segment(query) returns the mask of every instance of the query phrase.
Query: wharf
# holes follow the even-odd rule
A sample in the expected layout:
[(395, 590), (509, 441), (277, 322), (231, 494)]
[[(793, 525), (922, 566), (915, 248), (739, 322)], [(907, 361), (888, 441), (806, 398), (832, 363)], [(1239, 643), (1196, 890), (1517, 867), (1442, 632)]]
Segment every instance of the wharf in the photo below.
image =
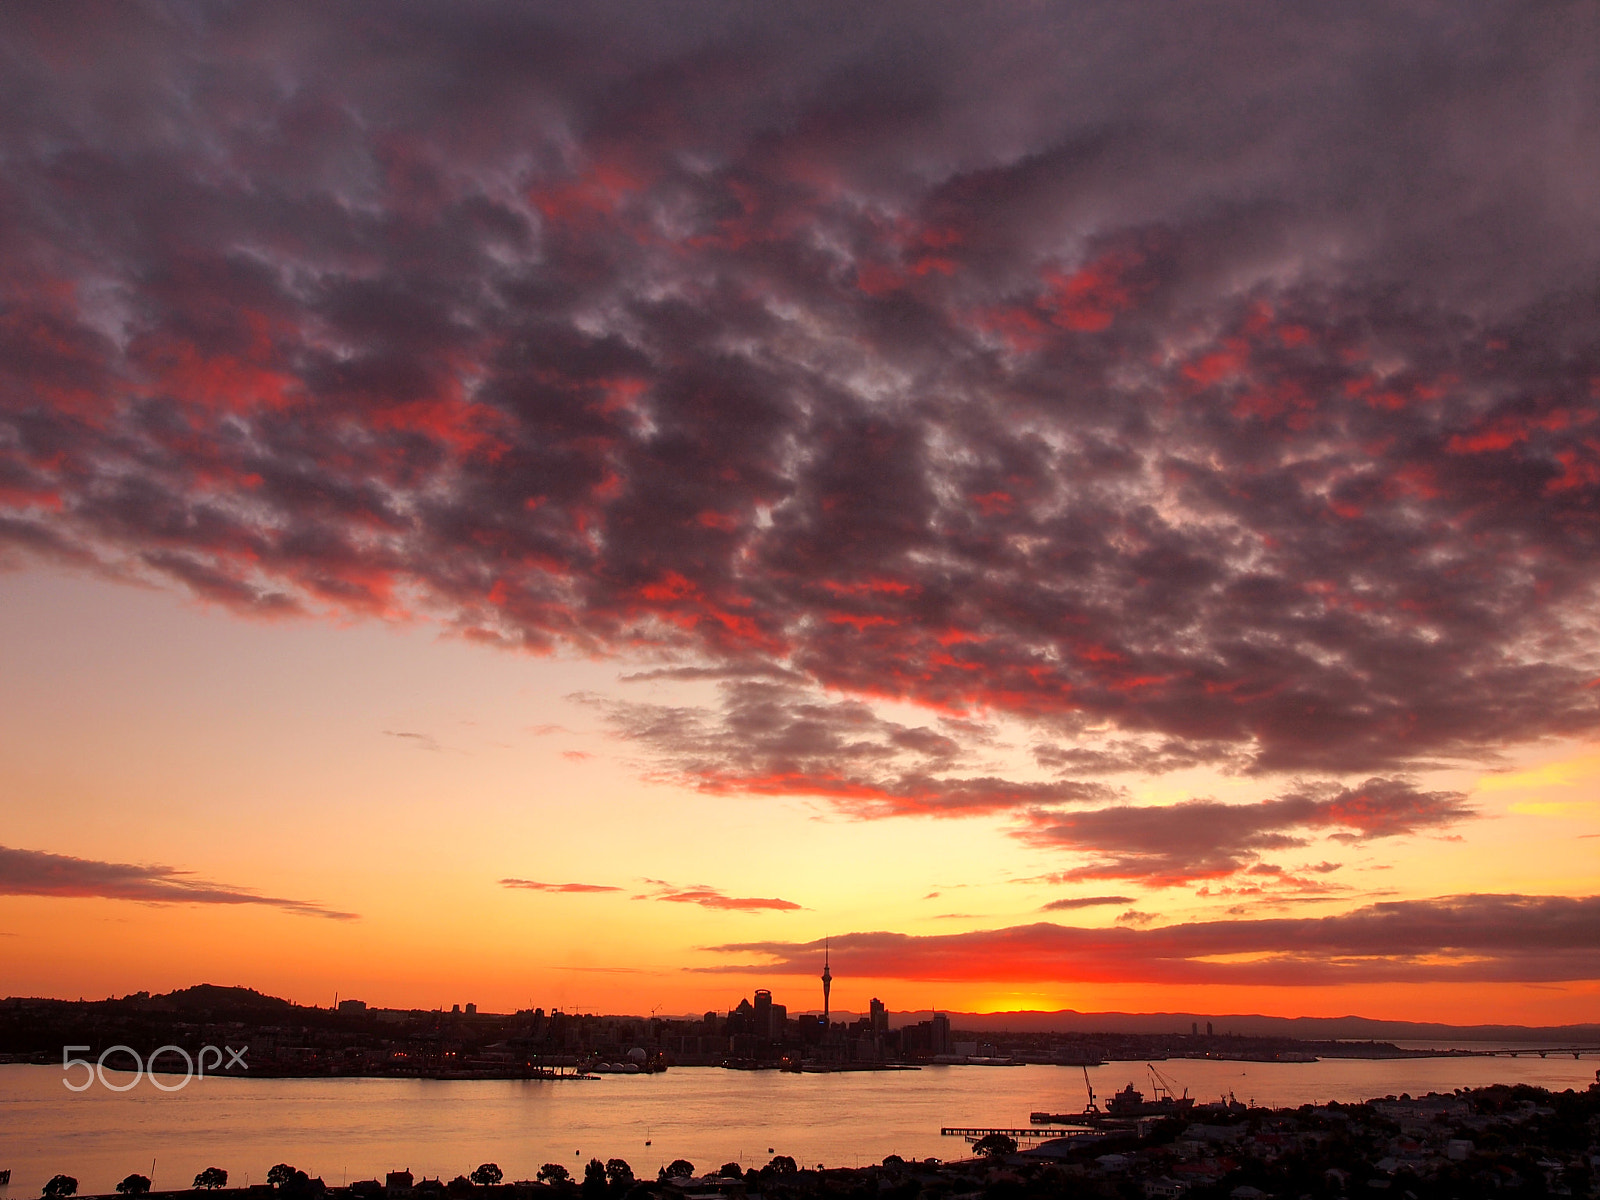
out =
[(1089, 1136), (1103, 1136), (1103, 1131), (1087, 1128), (1071, 1128), (1030, 1126), (1023, 1128), (993, 1127), (941, 1127), (941, 1136), (962, 1136), (972, 1143), (986, 1136), (999, 1135), (1009, 1137), (1018, 1142), (1067, 1139)]

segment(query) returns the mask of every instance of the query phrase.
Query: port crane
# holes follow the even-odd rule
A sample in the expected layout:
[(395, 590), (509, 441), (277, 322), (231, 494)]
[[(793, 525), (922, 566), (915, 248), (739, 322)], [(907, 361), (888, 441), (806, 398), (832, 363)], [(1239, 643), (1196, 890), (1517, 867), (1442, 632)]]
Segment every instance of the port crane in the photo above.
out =
[[(1146, 1063), (1152, 1079), (1152, 1085), (1155, 1098), (1158, 1102), (1164, 1099), (1177, 1100), (1174, 1081), (1161, 1073), (1150, 1063)], [(1187, 1088), (1183, 1092), (1183, 1098), (1187, 1098)]]

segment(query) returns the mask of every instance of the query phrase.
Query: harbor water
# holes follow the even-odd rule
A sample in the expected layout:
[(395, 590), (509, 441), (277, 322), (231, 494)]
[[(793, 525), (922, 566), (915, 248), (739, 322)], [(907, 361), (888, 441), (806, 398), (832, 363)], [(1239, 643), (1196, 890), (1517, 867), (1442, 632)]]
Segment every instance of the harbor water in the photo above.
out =
[[(958, 1158), (968, 1149), (962, 1139), (940, 1137), (941, 1125), (1027, 1127), (1031, 1111), (1078, 1112), (1086, 1100), (1082, 1070), (1068, 1067), (929, 1066), (918, 1071), (810, 1074), (677, 1067), (663, 1074), (615, 1075), (584, 1081), (439, 1081), (383, 1079), (198, 1079), (173, 1092), (159, 1091), (147, 1076), (120, 1093), (97, 1082), (79, 1094), (68, 1090), (59, 1067), (0, 1065), (0, 1166), (13, 1172), (0, 1197), (36, 1197), (44, 1180), (60, 1172), (78, 1179), (80, 1193), (107, 1193), (130, 1172), (150, 1175), (157, 1189), (186, 1187), (201, 1169), (215, 1165), (228, 1171), (231, 1185), (264, 1182), (268, 1167), (284, 1161), (334, 1186), (400, 1169), (448, 1180), (485, 1162), (497, 1162), (508, 1180), (532, 1178), (543, 1162), (559, 1162), (579, 1176), (588, 1158), (624, 1158), (641, 1177), (680, 1157), (704, 1171), (734, 1160), (746, 1167), (763, 1165), (777, 1152), (805, 1165), (856, 1166), (881, 1161), (885, 1156)], [(1581, 1090), (1595, 1080), (1600, 1054), (1572, 1054), (1272, 1063), (1172, 1059), (1155, 1066), (1202, 1103), (1229, 1094), (1262, 1106), (1291, 1106), (1508, 1083)], [(1088, 1069), (1097, 1097), (1105, 1098), (1130, 1081), (1149, 1095), (1150, 1079), (1143, 1063), (1118, 1062)], [(107, 1071), (106, 1082), (123, 1087), (135, 1078)]]

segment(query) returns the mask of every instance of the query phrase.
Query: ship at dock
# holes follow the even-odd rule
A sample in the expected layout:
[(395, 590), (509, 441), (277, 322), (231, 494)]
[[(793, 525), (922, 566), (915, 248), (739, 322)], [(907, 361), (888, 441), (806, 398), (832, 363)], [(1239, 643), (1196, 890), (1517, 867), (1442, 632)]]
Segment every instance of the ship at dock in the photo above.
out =
[(1113, 1117), (1135, 1117), (1179, 1115), (1194, 1107), (1195, 1099), (1186, 1095), (1174, 1096), (1168, 1090), (1159, 1086), (1154, 1096), (1149, 1099), (1131, 1083), (1113, 1095), (1107, 1104), (1106, 1114)]
[(1087, 1105), (1080, 1113), (1054, 1114), (1043, 1111), (1030, 1113), (1031, 1124), (1092, 1125), (1108, 1119), (1118, 1120), (1148, 1117), (1177, 1116), (1186, 1114), (1194, 1107), (1195, 1101), (1184, 1089), (1183, 1095), (1176, 1095), (1173, 1083), (1154, 1068), (1152, 1064), (1146, 1063), (1152, 1081), (1153, 1095), (1148, 1099), (1131, 1081), (1108, 1100), (1103, 1110), (1098, 1105), (1085, 1067), (1084, 1076), (1088, 1097)]

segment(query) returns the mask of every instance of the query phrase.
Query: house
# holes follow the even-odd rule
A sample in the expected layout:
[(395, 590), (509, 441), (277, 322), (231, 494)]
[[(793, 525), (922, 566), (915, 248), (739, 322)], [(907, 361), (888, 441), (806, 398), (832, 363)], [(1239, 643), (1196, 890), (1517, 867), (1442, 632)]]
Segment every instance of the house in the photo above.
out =
[(1144, 1193), (1148, 1200), (1177, 1200), (1186, 1189), (1186, 1185), (1180, 1181), (1163, 1175), (1144, 1180), (1143, 1187)]

